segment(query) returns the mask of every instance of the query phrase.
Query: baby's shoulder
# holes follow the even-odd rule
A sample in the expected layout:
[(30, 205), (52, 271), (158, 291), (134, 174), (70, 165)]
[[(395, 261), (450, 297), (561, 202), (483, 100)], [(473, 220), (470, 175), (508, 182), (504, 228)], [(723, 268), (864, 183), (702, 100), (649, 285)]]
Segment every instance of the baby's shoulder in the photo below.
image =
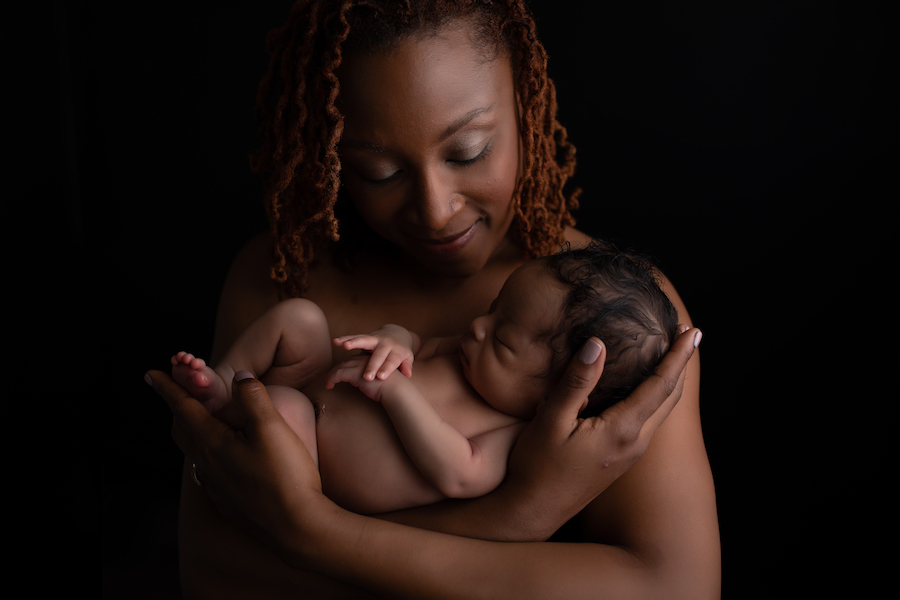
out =
[(412, 380), (423, 393), (429, 393), (433, 392), (437, 395), (451, 395), (456, 396), (461, 392), (467, 391), (468, 385), (462, 372), (459, 357), (455, 355), (445, 354), (436, 354), (429, 357), (414, 361)]
[(458, 356), (444, 354), (414, 363), (412, 380), (442, 418), (468, 437), (473, 437), (480, 434), (519, 423), (520, 419), (504, 413), (492, 407), (473, 389), (464, 376)]

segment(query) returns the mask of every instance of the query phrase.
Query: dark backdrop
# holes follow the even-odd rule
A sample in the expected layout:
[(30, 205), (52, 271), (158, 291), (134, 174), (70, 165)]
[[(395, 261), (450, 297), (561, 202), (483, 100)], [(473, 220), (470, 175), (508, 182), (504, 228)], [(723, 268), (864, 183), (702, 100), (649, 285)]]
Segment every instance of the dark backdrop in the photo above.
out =
[[(586, 10), (543, 0), (533, 3), (558, 90), (560, 117), (579, 149), (578, 184), (584, 188), (579, 228), (656, 256), (704, 332), (702, 402), (705, 436), (717, 485), (723, 548), (723, 597), (786, 596), (814, 587), (872, 586), (886, 559), (873, 555), (872, 537), (883, 527), (888, 423), (896, 414), (885, 390), (898, 357), (887, 291), (896, 270), (888, 231), (896, 225), (894, 149), (895, 116), (889, 107), (885, 15), (849, 2), (781, 2), (777, 6), (694, 8), (652, 2)], [(62, 257), (89, 309), (70, 323), (75, 366), (102, 374), (99, 418), (84, 426), (90, 439), (99, 428), (100, 455), (89, 458), (83, 440), (73, 445), (69, 482), (78, 490), (101, 464), (102, 552), (104, 598), (177, 598), (175, 533), (180, 456), (169, 435), (169, 412), (141, 381), (144, 369), (165, 367), (169, 356), (181, 347), (208, 354), (218, 291), (231, 258), (245, 240), (264, 227), (259, 183), (247, 167), (247, 153), (257, 145), (252, 110), (256, 87), (265, 67), (264, 35), (284, 19), (289, 2), (249, 3), (239, 9), (212, 2), (136, 4), (77, 1), (54, 4), (55, 74), (47, 113), (56, 117), (57, 169), (42, 184), (64, 202), (59, 223), (73, 251)], [(92, 490), (72, 505), (71, 516), (93, 534), (98, 530), (80, 509), (94, 510)], [(79, 335), (103, 350), (88, 357)]]

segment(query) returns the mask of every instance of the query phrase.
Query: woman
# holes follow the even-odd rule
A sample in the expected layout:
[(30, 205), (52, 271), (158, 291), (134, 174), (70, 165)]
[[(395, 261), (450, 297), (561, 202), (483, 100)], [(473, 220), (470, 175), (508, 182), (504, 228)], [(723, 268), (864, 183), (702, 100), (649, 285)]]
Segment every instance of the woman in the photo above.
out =
[[(413, 2), (409, 12), (398, 2), (322, 2), (297, 2), (286, 26), (269, 35), (272, 62), (258, 99), (264, 145), (254, 158), (254, 168), (264, 173), (272, 233), (251, 241), (237, 257), (225, 284), (218, 313), (213, 362), (248, 323), (284, 296), (304, 295), (323, 307), (333, 336), (372, 330), (386, 322), (397, 322), (428, 337), (457, 333), (488, 307), (508, 275), (528, 258), (553, 252), (561, 243), (584, 244), (589, 238), (572, 227), (576, 196), (563, 188), (574, 167), (574, 151), (555, 118), (555, 97), (531, 18), (520, 2)], [(596, 420), (577, 421), (577, 412), (602, 368), (601, 345), (589, 342), (515, 448), (506, 481), (494, 492), (479, 499), (434, 505), (374, 519), (343, 512), (322, 496), (317, 473), (303, 447), (277, 416), (254, 379), (237, 383), (234, 411), (217, 422), (160, 372), (149, 376), (176, 414), (176, 438), (187, 455), (179, 520), (182, 582), (186, 597), (357, 597), (373, 592), (392, 597), (653, 596), (703, 598), (719, 595), (719, 551), (714, 492), (700, 430), (697, 357), (688, 361), (696, 342), (694, 329), (677, 341), (656, 378)], [(571, 519), (573, 543), (539, 544)], [(669, 284), (665, 286), (684, 323), (690, 325), (684, 305)]]

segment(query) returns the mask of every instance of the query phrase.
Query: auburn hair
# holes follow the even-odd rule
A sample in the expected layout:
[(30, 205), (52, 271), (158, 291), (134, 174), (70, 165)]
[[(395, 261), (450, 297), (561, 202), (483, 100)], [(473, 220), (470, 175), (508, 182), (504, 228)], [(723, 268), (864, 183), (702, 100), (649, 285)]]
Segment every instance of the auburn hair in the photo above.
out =
[[(522, 171), (512, 198), (516, 215), (509, 235), (527, 258), (549, 255), (562, 245), (564, 228), (575, 223), (571, 213), (577, 207), (579, 190), (563, 190), (575, 167), (575, 149), (556, 117), (557, 107), (554, 84), (547, 75), (547, 53), (537, 38), (534, 19), (522, 0), (298, 0), (292, 7), (286, 24), (269, 32), (266, 45), (271, 57), (267, 73), (260, 83), (255, 110), (263, 145), (250, 156), (251, 169), (264, 177), (264, 199), (274, 243), (274, 262), (271, 275), (287, 296), (300, 296), (306, 288), (309, 265), (318, 252), (332, 245), (352, 253), (354, 239), (366, 232), (357, 213), (338, 200), (342, 197), (338, 148), (343, 129), (343, 118), (335, 104), (341, 86), (335, 73), (345, 52), (387, 51), (410, 36), (432, 33), (455, 20), (463, 19), (472, 23), (476, 40), (485, 50), (510, 57), (519, 107)], [(339, 226), (336, 207), (343, 208)]]

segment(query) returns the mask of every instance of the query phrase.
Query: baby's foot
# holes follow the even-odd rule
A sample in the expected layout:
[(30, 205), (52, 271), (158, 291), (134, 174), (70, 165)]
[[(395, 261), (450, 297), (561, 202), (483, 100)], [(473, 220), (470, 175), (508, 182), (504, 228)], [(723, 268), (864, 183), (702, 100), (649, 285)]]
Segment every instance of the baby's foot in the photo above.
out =
[(172, 373), (172, 378), (181, 385), (194, 397), (202, 403), (213, 413), (224, 404), (229, 396), (225, 383), (220, 376), (201, 359), (182, 351), (172, 357), (171, 362), (173, 366)]

